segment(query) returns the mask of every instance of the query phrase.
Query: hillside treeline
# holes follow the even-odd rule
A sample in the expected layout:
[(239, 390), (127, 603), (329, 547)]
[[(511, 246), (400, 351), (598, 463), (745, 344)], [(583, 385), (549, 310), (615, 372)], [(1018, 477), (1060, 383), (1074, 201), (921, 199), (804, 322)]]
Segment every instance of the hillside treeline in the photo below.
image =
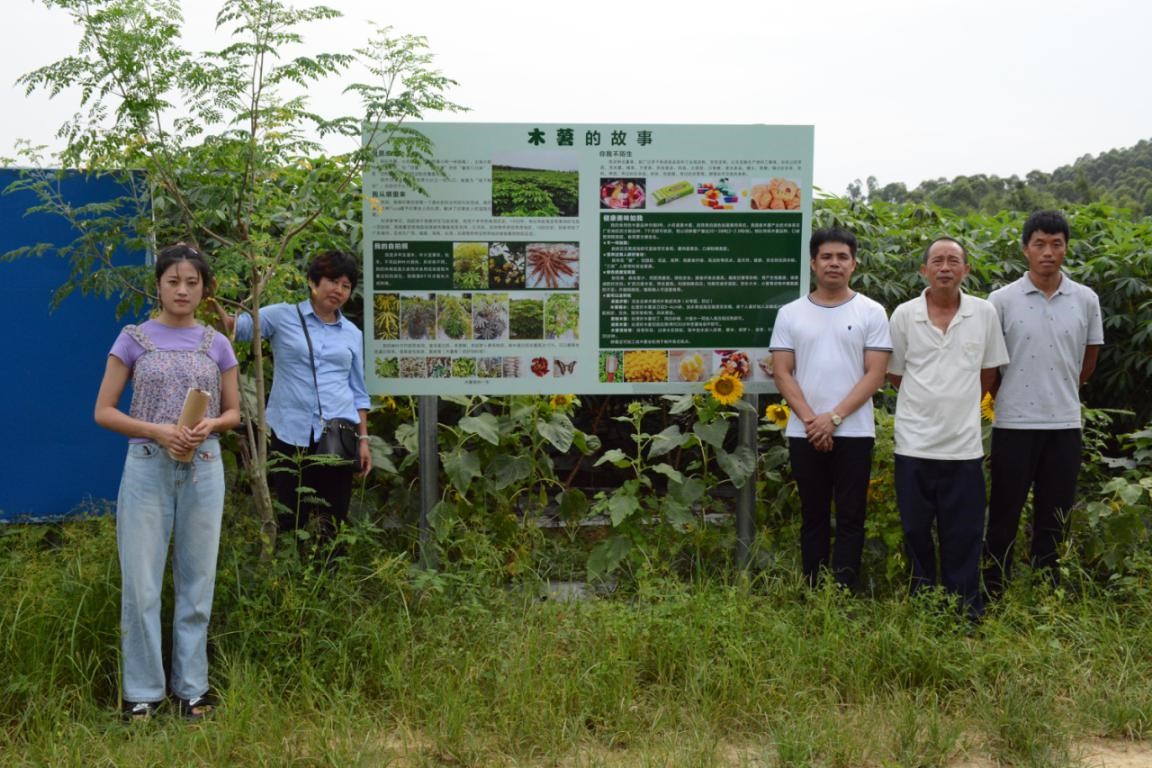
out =
[(856, 201), (899, 203), (929, 203), (963, 214), (978, 212), (995, 213), (1004, 210), (1031, 210), (1097, 203), (1128, 211), (1133, 218), (1152, 215), (1152, 140), (1141, 140), (1134, 147), (1110, 150), (1095, 156), (1088, 154), (1050, 173), (1034, 170), (1022, 178), (1015, 175), (1009, 177), (981, 174), (957, 176), (950, 181), (944, 178), (924, 181), (910, 191), (902, 181), (882, 185), (873, 175), (863, 182), (857, 180), (848, 186), (847, 197)]

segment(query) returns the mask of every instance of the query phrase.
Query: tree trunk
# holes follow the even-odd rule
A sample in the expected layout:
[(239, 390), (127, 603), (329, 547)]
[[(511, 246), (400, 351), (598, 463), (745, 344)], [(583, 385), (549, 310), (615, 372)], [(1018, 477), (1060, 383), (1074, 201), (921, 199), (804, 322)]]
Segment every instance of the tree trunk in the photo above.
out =
[(268, 432), (266, 418), (266, 391), (264, 373), (264, 361), (259, 310), (262, 297), (262, 281), (254, 265), (251, 274), (253, 379), (255, 388), (255, 402), (243, 402), (243, 407), (248, 423), (246, 453), (248, 474), (256, 512), (260, 521), (261, 559), (267, 561), (274, 555), (277, 530), (277, 518), (268, 480)]

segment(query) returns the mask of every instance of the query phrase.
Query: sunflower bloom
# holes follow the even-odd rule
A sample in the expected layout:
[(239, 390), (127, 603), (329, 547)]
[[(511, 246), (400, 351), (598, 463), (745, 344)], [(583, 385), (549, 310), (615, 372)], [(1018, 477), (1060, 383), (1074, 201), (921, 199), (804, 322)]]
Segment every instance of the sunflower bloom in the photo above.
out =
[(993, 422), (995, 418), (994, 401), (993, 395), (989, 392), (984, 395), (980, 405), (982, 419), (988, 422)]
[(575, 396), (566, 394), (558, 394), (552, 396), (549, 401), (550, 407), (554, 410), (564, 410), (571, 406), (575, 400)]
[(772, 403), (767, 406), (765, 410), (765, 419), (776, 427), (782, 429), (787, 425), (790, 416), (790, 412), (786, 404), (782, 403)]
[(744, 387), (743, 383), (738, 377), (725, 373), (710, 379), (705, 385), (705, 389), (710, 392), (713, 398), (724, 405), (730, 405), (742, 396)]

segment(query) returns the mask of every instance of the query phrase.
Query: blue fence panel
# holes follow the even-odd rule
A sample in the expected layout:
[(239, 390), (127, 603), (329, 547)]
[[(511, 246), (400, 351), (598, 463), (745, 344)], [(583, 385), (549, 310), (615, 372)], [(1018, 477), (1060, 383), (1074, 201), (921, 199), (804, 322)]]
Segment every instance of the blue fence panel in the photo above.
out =
[[(0, 378), (0, 402), (4, 403), (8, 430), (0, 448), (0, 522), (53, 519), (109, 509), (116, 496), (127, 440), (94, 424), (93, 407), (108, 352), (121, 326), (132, 320), (115, 318), (115, 301), (73, 293), (53, 312), (51, 305), (53, 292), (68, 279), (69, 264), (55, 253), (0, 263), (0, 303), (9, 315), (6, 330), (9, 351)], [(0, 196), (0, 253), (43, 242), (66, 245), (77, 233), (60, 217), (25, 212), (38, 201), (30, 191)], [(112, 179), (69, 175), (60, 186), (66, 200), (77, 205), (119, 198), (123, 189)], [(115, 264), (144, 263), (144, 253), (117, 253)], [(0, 169), (0, 191), (19, 177), (19, 170)]]

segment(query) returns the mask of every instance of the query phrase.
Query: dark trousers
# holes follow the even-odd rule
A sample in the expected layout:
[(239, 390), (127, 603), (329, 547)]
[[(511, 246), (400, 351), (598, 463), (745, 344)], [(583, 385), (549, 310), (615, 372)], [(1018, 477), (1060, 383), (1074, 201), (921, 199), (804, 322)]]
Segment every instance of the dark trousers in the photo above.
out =
[(1054, 576), (1060, 547), (1066, 536), (1071, 511), (1075, 501), (1077, 480), (1082, 457), (1082, 434), (1080, 429), (1042, 430), (993, 429), (991, 459), (991, 489), (985, 553), (984, 582), (988, 594), (994, 597), (1001, 594), (1005, 583), (1011, 576), (1013, 553), (1022, 511), (1031, 488), (1033, 494), (1033, 515), (1030, 561), (1034, 568), (1046, 568)]
[(278, 513), (279, 531), (287, 531), (308, 527), (311, 521), (315, 521), (316, 532), (321, 540), (331, 540), (340, 524), (347, 521), (352, 489), (352, 478), (356, 469), (355, 465), (318, 464), (309, 458), (316, 448), (315, 440), (306, 448), (285, 443), (273, 434), (270, 443), (270, 458), (276, 459), (270, 473), (270, 485), (277, 500), (282, 507)]
[[(950, 592), (959, 595), (968, 614), (976, 618), (983, 614), (984, 606), (980, 586), (980, 560), (984, 529), (986, 492), (981, 459), (961, 460), (938, 460), (914, 458), (896, 454), (895, 459), (895, 483), (907, 554), (911, 565), (911, 592), (940, 583)], [(939, 582), (937, 578), (937, 559), (933, 531), (934, 523), (939, 541)]]
[[(792, 474), (797, 483), (801, 501), (801, 555), (803, 572), (810, 584), (815, 585), (821, 569), (830, 569), (837, 583), (854, 588), (858, 582), (864, 541), (864, 524), (874, 439), (869, 437), (835, 437), (831, 452), (818, 452), (806, 438), (789, 437), (789, 446)], [(832, 509), (835, 504), (835, 545), (832, 547)]]

